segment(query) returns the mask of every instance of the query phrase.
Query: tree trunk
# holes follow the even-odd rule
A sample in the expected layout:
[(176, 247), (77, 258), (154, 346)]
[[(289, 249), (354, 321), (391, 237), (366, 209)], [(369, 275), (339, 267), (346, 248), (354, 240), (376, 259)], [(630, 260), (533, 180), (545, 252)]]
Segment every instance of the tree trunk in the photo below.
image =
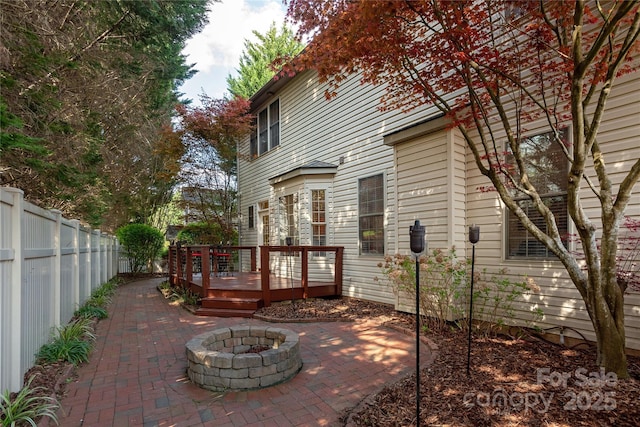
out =
[[(627, 360), (625, 352), (624, 324), (618, 326), (614, 321), (614, 317), (608, 311), (602, 314), (601, 310), (596, 309), (597, 315), (592, 320), (597, 340), (597, 364), (605, 368), (606, 372), (614, 372), (618, 378), (628, 378), (627, 364)], [(616, 313), (611, 313), (616, 317)]]
[[(626, 346), (624, 320), (624, 306), (623, 295), (618, 285), (614, 275), (607, 275), (601, 269), (598, 281), (596, 271), (590, 271), (591, 277), (589, 285), (590, 289), (589, 298), (585, 300), (592, 322), (596, 336), (597, 344), (597, 364), (605, 368), (606, 372), (613, 372), (620, 378), (628, 378), (627, 361), (625, 350)], [(604, 265), (606, 260), (602, 259)]]

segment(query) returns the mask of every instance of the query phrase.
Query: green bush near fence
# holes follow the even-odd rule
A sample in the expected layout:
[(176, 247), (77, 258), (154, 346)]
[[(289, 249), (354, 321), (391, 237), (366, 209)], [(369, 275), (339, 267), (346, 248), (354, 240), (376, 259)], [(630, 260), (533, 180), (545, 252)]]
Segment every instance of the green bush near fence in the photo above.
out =
[(162, 232), (150, 226), (143, 224), (129, 224), (129, 225), (119, 228), (116, 233), (121, 245), (124, 250), (124, 254), (127, 258), (129, 263), (130, 272), (135, 274), (145, 271), (153, 272), (153, 262), (159, 254), (164, 244), (164, 236)]
[(91, 344), (95, 339), (93, 332), (92, 323), (91, 319), (83, 318), (79, 318), (63, 327), (56, 328), (54, 337), (50, 343), (43, 345), (37, 355), (37, 359), (41, 362), (52, 363), (58, 361), (63, 361), (72, 363), (78, 365), (88, 361), (89, 355), (91, 348)]

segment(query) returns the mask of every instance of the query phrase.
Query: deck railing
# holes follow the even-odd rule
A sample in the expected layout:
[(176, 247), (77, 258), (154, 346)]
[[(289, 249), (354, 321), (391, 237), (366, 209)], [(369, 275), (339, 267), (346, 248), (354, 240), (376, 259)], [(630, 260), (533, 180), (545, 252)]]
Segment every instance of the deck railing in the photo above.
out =
[[(247, 286), (246, 290), (254, 290), (261, 293), (264, 306), (269, 306), (273, 300), (283, 300), (285, 293), (282, 289), (283, 280), (288, 288), (295, 289), (295, 298), (307, 298), (314, 295), (310, 288), (325, 295), (341, 295), (343, 278), (343, 262), (344, 246), (260, 246), (260, 269), (257, 268), (257, 247), (250, 246), (173, 245), (169, 251), (169, 273), (171, 285), (188, 288), (203, 298), (214, 294), (227, 284), (234, 283), (234, 290), (241, 290), (248, 276), (240, 277), (244, 273), (259, 273), (260, 282), (258, 287)], [(229, 275), (238, 277), (231, 277), (232, 281), (227, 280)], [(318, 291), (321, 286), (328, 289)], [(255, 279), (250, 280), (256, 285)]]
[(309, 264), (310, 254), (323, 254), (322, 258), (331, 258), (333, 253), (335, 256), (333, 274), (333, 283), (336, 288), (335, 295), (341, 295), (342, 291), (342, 282), (343, 260), (344, 247), (340, 246), (260, 246), (261, 263), (261, 283), (263, 294), (264, 305), (268, 307), (271, 303), (271, 287), (270, 283), (272, 274), (272, 254), (276, 253), (280, 256), (291, 257), (300, 255), (300, 278), (303, 299), (307, 299), (309, 292)]
[[(175, 285), (189, 285), (193, 283), (194, 273), (199, 273), (202, 279), (200, 296), (205, 296), (211, 285), (211, 274), (216, 275), (224, 273), (229, 274), (243, 269), (242, 264), (245, 253), (249, 252), (249, 262), (248, 271), (256, 273), (257, 251), (254, 246), (190, 245), (175, 245), (170, 247), (169, 254), (169, 266), (170, 284)], [(208, 254), (204, 258), (203, 254)]]

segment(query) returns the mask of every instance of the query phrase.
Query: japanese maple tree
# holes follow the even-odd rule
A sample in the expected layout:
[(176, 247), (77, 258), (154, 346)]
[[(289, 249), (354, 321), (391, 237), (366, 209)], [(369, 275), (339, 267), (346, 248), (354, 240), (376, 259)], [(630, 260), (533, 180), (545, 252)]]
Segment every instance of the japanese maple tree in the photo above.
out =
[[(250, 132), (252, 126), (249, 112), (250, 102), (240, 97), (229, 99), (216, 99), (202, 95), (201, 100), (202, 106), (192, 107), (181, 105), (177, 108), (180, 121), (178, 133), (182, 140), (185, 150), (182, 160), (181, 178), (184, 183), (196, 189), (202, 189), (200, 210), (204, 215), (202, 219), (209, 222), (215, 221), (231, 229), (235, 210), (237, 165), (236, 160), (236, 143)], [(213, 199), (210, 194), (216, 195)]]
[[(348, 76), (358, 72), (362, 82), (386, 87), (380, 108), (409, 110), (418, 107), (441, 111), (462, 134), (480, 172), (492, 182), (490, 186), (529, 233), (560, 260), (584, 300), (596, 334), (598, 363), (621, 377), (627, 377), (623, 302), (624, 289), (616, 280), (616, 255), (619, 227), (640, 174), (640, 159), (627, 160), (623, 178), (614, 184), (606, 160), (608, 147), (597, 139), (610, 92), (620, 76), (636, 72), (638, 64), (640, 22), (639, 1), (582, 1), (432, 0), (422, 1), (290, 0), (287, 15), (299, 25), (300, 36), (309, 35), (313, 41), (284, 72), (316, 69), (321, 82), (328, 82), (327, 98), (335, 96), (338, 87)], [(549, 140), (569, 163), (568, 174), (535, 180), (526, 150), (529, 124), (543, 122)], [(566, 238), (558, 227), (558, 220), (541, 196), (540, 183), (558, 178), (566, 189), (567, 212), (576, 229), (587, 269), (581, 268), (581, 260), (565, 246)], [(590, 218), (581, 201), (589, 191), (599, 203), (598, 217)], [(526, 197), (530, 210), (524, 210), (515, 196)], [(527, 212), (534, 212), (544, 225), (532, 220)], [(572, 138), (566, 137), (568, 127)]]

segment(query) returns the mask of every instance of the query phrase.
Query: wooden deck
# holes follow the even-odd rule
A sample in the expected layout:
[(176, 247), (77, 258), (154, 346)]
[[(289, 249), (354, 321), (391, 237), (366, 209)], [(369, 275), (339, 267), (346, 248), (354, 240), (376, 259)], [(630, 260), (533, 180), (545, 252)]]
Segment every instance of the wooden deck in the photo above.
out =
[[(235, 271), (227, 266), (232, 271), (222, 272), (213, 253), (213, 247), (203, 246), (178, 247), (172, 246), (170, 252), (170, 284), (187, 288), (201, 297), (201, 305), (196, 314), (225, 317), (250, 317), (255, 311), (264, 306), (268, 306), (273, 302), (309, 298), (339, 296), (342, 292), (342, 247), (327, 247), (297, 246), (287, 247), (265, 246), (261, 247), (261, 269), (257, 271), (254, 247), (239, 247), (229, 246), (222, 249), (238, 258), (242, 251), (250, 251), (250, 264), (252, 271)], [(315, 251), (334, 254), (333, 277), (328, 281), (317, 281), (309, 280), (309, 270), (308, 266), (309, 254)], [(296, 254), (300, 267), (298, 274), (294, 278), (273, 274), (265, 274), (270, 268), (270, 257), (275, 253)], [(209, 262), (202, 263), (201, 253), (210, 253)]]

